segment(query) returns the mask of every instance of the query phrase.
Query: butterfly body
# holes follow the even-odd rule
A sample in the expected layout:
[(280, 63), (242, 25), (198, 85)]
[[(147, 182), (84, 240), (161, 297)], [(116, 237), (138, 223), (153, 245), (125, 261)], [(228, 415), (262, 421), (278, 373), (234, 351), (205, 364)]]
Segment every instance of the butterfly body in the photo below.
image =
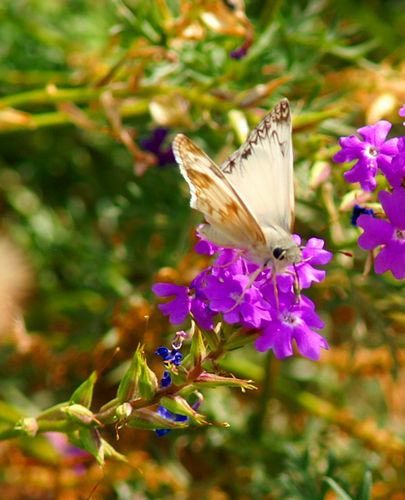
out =
[(283, 99), (260, 123), (250, 134), (246, 142), (220, 166), (216, 165), (203, 151), (184, 135), (178, 134), (173, 141), (173, 150), (183, 176), (189, 185), (191, 196), (190, 206), (204, 214), (207, 224), (200, 230), (205, 238), (223, 247), (239, 248), (246, 252), (250, 258), (259, 263), (265, 265), (271, 262), (276, 272), (282, 272), (285, 267), (301, 261), (301, 251), (292, 238), (291, 231), (294, 209), (293, 169), (290, 108), (287, 100)]

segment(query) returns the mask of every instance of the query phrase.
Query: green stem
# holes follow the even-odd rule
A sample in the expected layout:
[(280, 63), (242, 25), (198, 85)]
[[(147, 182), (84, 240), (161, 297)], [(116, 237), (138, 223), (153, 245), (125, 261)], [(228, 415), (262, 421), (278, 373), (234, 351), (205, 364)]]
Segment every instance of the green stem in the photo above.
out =
[(33, 106), (47, 104), (54, 104), (62, 102), (69, 102), (84, 103), (98, 98), (103, 91), (102, 89), (84, 87), (78, 88), (58, 88), (49, 86), (43, 89), (37, 89), (6, 96), (0, 99), (0, 109), (10, 107), (16, 107)]
[[(48, 127), (53, 127), (74, 124), (74, 121), (69, 114), (59, 111), (55, 112), (43, 113), (32, 115), (28, 115), (26, 122), (16, 123), (9, 123), (6, 127), (3, 123), (3, 128), (0, 128), (0, 134), (5, 134), (11, 132), (31, 130), (35, 130)], [(146, 100), (139, 100), (134, 102), (127, 102), (122, 105), (119, 110), (121, 117), (128, 117), (144, 115), (148, 113), (149, 109), (149, 102)], [(85, 108), (81, 110), (91, 118), (89, 119), (96, 118), (97, 114), (90, 108)]]
[(264, 432), (268, 410), (269, 402), (274, 392), (274, 383), (279, 367), (279, 362), (275, 359), (272, 351), (269, 351), (266, 355), (264, 373), (262, 384), (262, 392), (259, 401), (259, 406), (257, 412), (252, 416), (251, 425), (251, 432), (254, 437), (260, 439)]

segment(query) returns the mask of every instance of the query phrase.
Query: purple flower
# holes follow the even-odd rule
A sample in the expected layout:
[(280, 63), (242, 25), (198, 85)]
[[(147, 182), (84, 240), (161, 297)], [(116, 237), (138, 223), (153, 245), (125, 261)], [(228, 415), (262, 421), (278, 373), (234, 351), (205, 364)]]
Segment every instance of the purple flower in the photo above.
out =
[(218, 252), (219, 248), (218, 246), (207, 240), (204, 240), (199, 234), (197, 230), (197, 235), (200, 239), (196, 245), (195, 244), (194, 250), (198, 253), (202, 255), (207, 255), (211, 256)]
[(378, 275), (390, 270), (396, 279), (401, 279), (405, 278), (405, 188), (399, 187), (394, 189), (392, 193), (385, 191), (379, 192), (379, 199), (389, 220), (376, 219), (368, 215), (361, 215), (358, 220), (358, 225), (364, 230), (363, 234), (359, 237), (359, 246), (364, 249), (371, 250), (377, 247), (381, 246), (381, 250), (375, 258), (375, 270)]
[(158, 127), (153, 130), (151, 136), (142, 140), (141, 145), (143, 149), (152, 153), (157, 157), (159, 166), (164, 166), (175, 163), (175, 159), (171, 145), (163, 149), (164, 142), (168, 133), (168, 130), (164, 128)]
[(191, 312), (197, 324), (204, 329), (209, 330), (214, 330), (214, 324), (213, 319), (216, 313), (210, 309), (209, 304), (201, 298), (196, 297), (192, 300), (191, 307)]
[(158, 306), (163, 313), (163, 314), (168, 315), (171, 323), (174, 324), (180, 324), (185, 320), (190, 310), (191, 305), (189, 296), (188, 295), (188, 288), (184, 286), (167, 283), (158, 283), (153, 285), (152, 289), (155, 294), (160, 297), (167, 297), (174, 296), (175, 298), (170, 302)]
[(315, 265), (326, 265), (332, 259), (332, 253), (324, 249), (324, 240), (317, 238), (310, 238), (305, 246), (302, 250), (302, 262), (301, 262), (295, 266), (297, 271), (300, 288), (309, 288), (312, 284), (321, 282), (325, 277), (326, 273), (324, 270), (320, 270), (313, 267)]
[[(277, 285), (279, 290), (286, 293), (297, 286), (301, 289), (309, 288), (314, 283), (319, 283), (325, 278), (326, 272), (315, 268), (314, 265), (325, 265), (332, 259), (332, 253), (324, 249), (324, 241), (317, 238), (310, 238), (307, 243), (302, 249), (302, 261), (294, 266), (290, 266), (287, 272), (277, 275)], [(296, 235), (293, 236), (297, 244), (301, 243), (300, 238)]]
[(368, 209), (359, 205), (356, 204), (353, 208), (351, 218), (351, 223), (353, 226), (357, 226), (357, 221), (360, 215), (374, 215), (374, 211), (372, 209)]
[(279, 360), (293, 355), (293, 341), (294, 341), (301, 355), (313, 360), (319, 360), (321, 348), (325, 349), (329, 348), (327, 341), (313, 329), (321, 329), (324, 325), (315, 312), (314, 304), (307, 297), (301, 297), (300, 303), (296, 303), (295, 298), (289, 294), (279, 294), (279, 311), (276, 317), (268, 323), (255, 343), (256, 348), (261, 352), (272, 349), (275, 355)]
[(378, 167), (385, 173), (389, 169), (392, 158), (397, 154), (397, 138), (385, 140), (392, 126), (390, 122), (383, 120), (378, 122), (374, 125), (362, 127), (357, 131), (361, 137), (361, 139), (356, 136), (343, 137), (339, 139), (339, 143), (342, 149), (334, 155), (334, 162), (342, 163), (357, 160), (353, 168), (344, 174), (346, 181), (352, 183), (359, 182), (362, 188), (367, 191), (373, 191), (376, 186), (376, 177)]
[(403, 136), (398, 138), (398, 142), (397, 144), (398, 150), (398, 154), (393, 158), (389, 168), (385, 169), (385, 174), (388, 180), (392, 187), (400, 187), (403, 183), (405, 179), (405, 137)]
[[(153, 289), (156, 294), (162, 296), (175, 295), (175, 300), (160, 307), (163, 312), (170, 316), (170, 321), (183, 320), (190, 310), (198, 326), (208, 330), (214, 329), (216, 320), (268, 333), (262, 338), (269, 338), (269, 331), (279, 320), (280, 311), (275, 294), (275, 285), (271, 266), (261, 269), (257, 263), (252, 262), (239, 250), (219, 247), (201, 239), (196, 248), (202, 253), (211, 255), (215, 252), (217, 256), (213, 264), (201, 272), (191, 283), (189, 288), (163, 284), (154, 285)], [(327, 264), (333, 255), (325, 249), (323, 240), (312, 237), (302, 249), (302, 261), (294, 266), (289, 266), (285, 273), (276, 275), (276, 284), (279, 296), (283, 298), (285, 317), (300, 318), (300, 327), (291, 335), (286, 337), (285, 352), (290, 352), (292, 339), (299, 343), (301, 353), (314, 359), (319, 357), (319, 348), (326, 345), (326, 341), (310, 328), (320, 327), (312, 303), (303, 298), (298, 307), (295, 288), (308, 288), (314, 283), (322, 281), (325, 276), (325, 271), (314, 267)], [(260, 350), (265, 350), (267, 345), (263, 340), (259, 342)], [(296, 234), (294, 238), (298, 245), (302, 242)], [(307, 324), (308, 333), (303, 334)], [(281, 351), (275, 348), (279, 356)], [(268, 348), (273, 348), (270, 341)]]

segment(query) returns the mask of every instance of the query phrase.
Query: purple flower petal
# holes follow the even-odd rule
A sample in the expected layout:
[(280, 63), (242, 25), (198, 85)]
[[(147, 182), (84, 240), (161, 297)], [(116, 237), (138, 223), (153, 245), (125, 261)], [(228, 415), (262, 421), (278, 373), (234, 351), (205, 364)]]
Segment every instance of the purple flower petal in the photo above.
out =
[(401, 186), (405, 179), (405, 137), (399, 137), (397, 145), (398, 149), (398, 153), (394, 156), (387, 168), (380, 167), (387, 178), (392, 187), (396, 188)]
[(376, 257), (375, 260), (375, 266), (374, 266), (376, 274), (382, 274), (386, 272), (391, 269), (392, 260), (394, 256), (391, 251), (390, 247), (384, 247), (379, 253)]
[(391, 270), (393, 275), (397, 280), (401, 280), (405, 278), (405, 244), (402, 242), (397, 242), (395, 246), (392, 250), (393, 253), (395, 253), (394, 258), (391, 262)]
[(310, 329), (307, 325), (303, 324), (300, 328), (295, 329), (294, 339), (296, 343), (298, 349), (301, 355), (306, 357), (314, 361), (320, 360), (320, 352), (321, 348), (325, 349), (329, 349), (329, 346), (327, 342), (322, 336), (315, 332)]
[(355, 166), (350, 170), (342, 174), (347, 182), (352, 183), (359, 182), (362, 188), (366, 191), (373, 191), (376, 186), (376, 182), (375, 178), (377, 171), (377, 165), (376, 161), (368, 158), (364, 158), (359, 160)]
[(293, 355), (291, 332), (290, 330), (283, 329), (283, 324), (279, 321), (271, 321), (263, 331), (261, 336), (256, 340), (255, 345), (256, 349), (260, 352), (264, 352), (272, 349), (275, 355), (279, 359), (283, 359), (292, 355)]
[(200, 299), (196, 298), (192, 300), (191, 307), (191, 311), (197, 324), (204, 329), (209, 330), (214, 329), (213, 319), (216, 313), (210, 309), (209, 305), (204, 301)]
[(358, 226), (362, 228), (364, 232), (359, 238), (358, 243), (361, 248), (365, 250), (371, 250), (378, 246), (386, 243), (392, 239), (394, 229), (390, 223), (384, 220), (377, 219), (369, 215), (361, 215), (358, 219)]
[(352, 135), (347, 137), (341, 137), (339, 140), (339, 145), (343, 148), (334, 155), (333, 160), (338, 163), (344, 163), (352, 161), (358, 159), (360, 154), (364, 148), (363, 144), (357, 136)]
[(384, 142), (388, 134), (391, 129), (392, 125), (391, 123), (385, 120), (381, 120), (374, 125), (365, 126), (359, 129), (358, 128), (358, 132), (362, 137), (365, 141), (378, 147)]
[(177, 295), (184, 293), (187, 293), (187, 287), (181, 285), (177, 285), (172, 283), (157, 283), (152, 286), (152, 290), (154, 294), (160, 297), (167, 297)]
[(313, 304), (309, 299), (303, 297), (300, 303), (291, 302), (292, 298), (291, 296), (284, 295), (280, 297), (280, 312), (277, 319), (268, 322), (261, 335), (255, 342), (256, 348), (260, 351), (272, 349), (278, 360), (293, 355), (292, 343), (294, 340), (301, 355), (313, 360), (318, 360), (320, 356), (320, 349), (329, 347), (325, 339), (311, 328), (321, 328), (324, 326), (322, 322), (315, 312)]
[(382, 190), (379, 194), (379, 199), (389, 220), (391, 221), (392, 225), (399, 229), (404, 230), (405, 228), (405, 188), (399, 187), (394, 189), (392, 193), (390, 193)]
[(385, 155), (390, 157), (395, 156), (398, 152), (398, 138), (392, 138), (384, 143), (379, 149), (380, 155)]
[(161, 297), (167, 297), (174, 296), (175, 298), (170, 302), (158, 306), (162, 313), (169, 316), (169, 319), (172, 324), (180, 324), (185, 320), (190, 311), (191, 304), (190, 303), (190, 299), (188, 293), (188, 288), (184, 286), (167, 283), (158, 283), (153, 285), (152, 289), (155, 294)]

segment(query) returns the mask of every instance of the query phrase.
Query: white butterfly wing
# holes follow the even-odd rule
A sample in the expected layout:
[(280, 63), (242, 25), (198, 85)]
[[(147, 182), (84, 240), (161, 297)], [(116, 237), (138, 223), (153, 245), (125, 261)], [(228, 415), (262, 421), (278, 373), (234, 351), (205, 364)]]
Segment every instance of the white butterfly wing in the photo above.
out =
[(291, 114), (288, 100), (283, 98), (250, 134), (246, 142), (220, 166), (223, 173), (252, 212), (262, 229), (280, 227), (289, 233), (293, 221), (294, 209), (293, 163)]
[(224, 246), (233, 246), (241, 248), (253, 248), (263, 246), (266, 242), (264, 235), (256, 219), (247, 203), (240, 197), (227, 177), (213, 161), (197, 146), (188, 137), (178, 133), (173, 142), (173, 151), (183, 176), (189, 185), (191, 196), (190, 207), (202, 212), (210, 226), (207, 227), (206, 237), (215, 243)]

